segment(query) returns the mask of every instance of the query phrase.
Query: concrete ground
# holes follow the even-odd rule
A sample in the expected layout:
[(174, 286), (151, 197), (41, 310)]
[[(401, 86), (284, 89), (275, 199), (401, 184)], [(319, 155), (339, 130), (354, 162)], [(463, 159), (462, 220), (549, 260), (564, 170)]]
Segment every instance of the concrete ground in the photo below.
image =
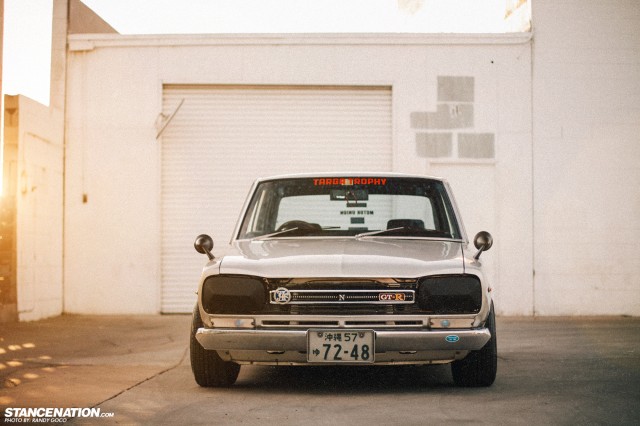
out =
[(272, 367), (243, 366), (237, 384), (227, 389), (203, 389), (195, 384), (190, 371), (187, 347), (190, 317), (183, 315), (159, 316), (65, 316), (36, 322), (0, 325), (0, 419), (8, 408), (26, 407), (85, 408), (96, 407), (113, 417), (68, 419), (67, 424), (391, 424), (640, 424), (640, 318), (498, 318), (499, 371), (497, 380), (491, 388), (467, 389), (454, 387), (448, 366), (406, 367)]

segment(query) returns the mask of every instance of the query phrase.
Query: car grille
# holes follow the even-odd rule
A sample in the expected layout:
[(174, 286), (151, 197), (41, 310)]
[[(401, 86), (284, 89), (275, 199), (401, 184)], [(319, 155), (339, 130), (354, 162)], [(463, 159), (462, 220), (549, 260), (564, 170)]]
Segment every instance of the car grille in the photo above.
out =
[[(363, 303), (372, 304), (387, 304), (391, 305), (402, 304), (412, 304), (415, 300), (415, 292), (412, 290), (291, 290), (280, 288), (270, 292), (270, 304), (277, 304), (287, 303), (292, 304), (359, 304)], [(279, 292), (284, 292), (288, 295), (286, 301), (279, 301), (278, 296)]]
[(262, 313), (302, 315), (390, 315), (419, 313), (416, 303), (416, 290), (417, 280), (377, 279), (348, 279), (344, 280), (330, 279), (268, 279), (269, 302)]
[(474, 275), (457, 275), (429, 276), (416, 279), (379, 278), (371, 279), (264, 279), (267, 298), (260, 313), (279, 315), (402, 315), (433, 314), (473, 314), (479, 312), (482, 304), (482, 292), (480, 280)]

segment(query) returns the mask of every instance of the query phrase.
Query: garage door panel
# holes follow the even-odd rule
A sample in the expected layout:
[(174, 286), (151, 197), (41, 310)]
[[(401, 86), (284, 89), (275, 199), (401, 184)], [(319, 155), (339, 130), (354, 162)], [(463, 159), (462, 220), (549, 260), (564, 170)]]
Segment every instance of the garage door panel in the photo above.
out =
[(162, 290), (161, 311), (166, 312), (190, 312), (193, 307), (198, 276), (206, 258), (194, 251), (193, 244), (196, 234), (209, 233), (214, 239), (217, 252), (227, 245), (250, 186), (257, 177), (276, 174), (321, 171), (390, 171), (392, 130), (391, 119), (391, 90), (387, 88), (343, 88), (265, 87), (229, 88), (214, 86), (166, 86), (163, 93), (163, 112), (167, 117), (183, 103), (162, 135)]

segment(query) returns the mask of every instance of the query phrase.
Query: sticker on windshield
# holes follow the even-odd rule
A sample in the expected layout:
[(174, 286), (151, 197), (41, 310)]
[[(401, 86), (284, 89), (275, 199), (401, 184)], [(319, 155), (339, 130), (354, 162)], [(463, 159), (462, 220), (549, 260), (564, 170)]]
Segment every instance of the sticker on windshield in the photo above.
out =
[(344, 186), (359, 185), (375, 185), (382, 186), (386, 185), (387, 178), (368, 178), (313, 178), (314, 186), (340, 185)]

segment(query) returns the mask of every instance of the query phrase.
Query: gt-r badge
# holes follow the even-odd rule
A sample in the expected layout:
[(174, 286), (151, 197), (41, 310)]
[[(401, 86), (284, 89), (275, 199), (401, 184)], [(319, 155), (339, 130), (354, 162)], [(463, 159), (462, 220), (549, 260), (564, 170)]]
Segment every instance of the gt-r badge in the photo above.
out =
[(281, 287), (277, 289), (276, 289), (273, 294), (274, 302), (275, 302), (279, 304), (286, 304), (290, 302), (291, 298), (291, 294), (289, 290), (285, 288)]
[(405, 301), (405, 294), (401, 293), (380, 293), (379, 296), (379, 300), (382, 301)]

